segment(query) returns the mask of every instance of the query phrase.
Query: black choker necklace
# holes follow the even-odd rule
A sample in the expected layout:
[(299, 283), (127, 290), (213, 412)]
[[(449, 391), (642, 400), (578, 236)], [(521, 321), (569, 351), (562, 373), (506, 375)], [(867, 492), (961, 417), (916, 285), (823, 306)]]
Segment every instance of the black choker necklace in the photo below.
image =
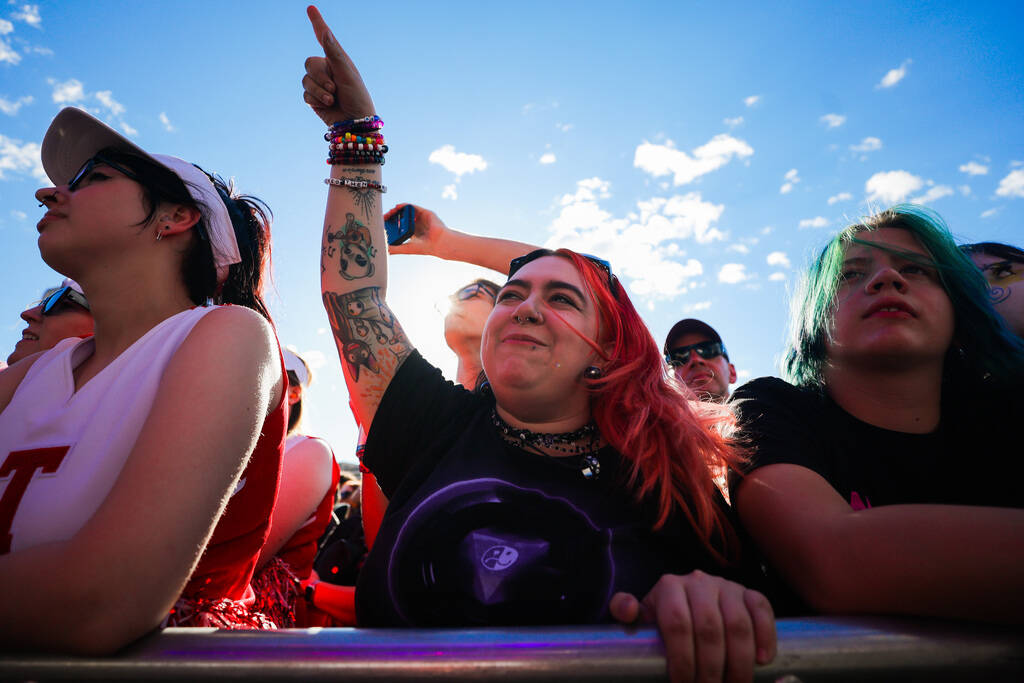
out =
[[(586, 479), (596, 478), (600, 471), (600, 464), (596, 455), (600, 445), (600, 436), (595, 423), (590, 422), (574, 432), (558, 433), (539, 433), (513, 427), (503, 420), (494, 408), (492, 412), (492, 422), (506, 442), (516, 445), (523, 449), (552, 459), (573, 469), (578, 469)], [(565, 457), (553, 456), (542, 449), (553, 450), (573, 457)]]

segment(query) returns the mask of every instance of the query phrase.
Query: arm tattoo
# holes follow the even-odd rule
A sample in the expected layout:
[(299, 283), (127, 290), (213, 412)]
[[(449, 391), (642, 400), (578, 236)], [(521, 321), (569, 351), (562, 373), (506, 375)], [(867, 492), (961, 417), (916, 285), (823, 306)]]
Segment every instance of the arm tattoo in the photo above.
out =
[[(345, 186), (345, 189), (351, 194), (353, 203), (358, 207), (362, 209), (363, 214), (367, 220), (370, 220), (372, 212), (376, 206), (376, 196), (377, 190), (368, 187), (358, 188)], [(350, 175), (353, 180), (360, 181), (369, 181), (374, 180), (374, 178), (361, 172), (357, 172)]]
[(344, 293), (324, 292), (323, 296), (329, 319), (347, 368), (354, 382), (359, 382), (362, 373), (367, 379), (385, 372), (387, 383), (402, 359), (411, 352), (411, 347), (402, 330), (390, 310), (380, 298), (380, 287), (369, 287), (354, 292)]
[(332, 232), (332, 226), (328, 225), (324, 235), (324, 243), (322, 249), (322, 269), (326, 269), (327, 261), (337, 256), (338, 260), (338, 272), (345, 280), (354, 280), (372, 276), (374, 272), (374, 258), (378, 251), (372, 244), (371, 234), (367, 227), (355, 219), (354, 214), (348, 213), (346, 217), (346, 223), (336, 231)]

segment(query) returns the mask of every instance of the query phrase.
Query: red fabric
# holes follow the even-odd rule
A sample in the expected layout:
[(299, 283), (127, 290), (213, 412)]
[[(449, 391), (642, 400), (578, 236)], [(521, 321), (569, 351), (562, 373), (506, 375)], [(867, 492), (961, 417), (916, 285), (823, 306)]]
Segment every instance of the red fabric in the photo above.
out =
[(240, 600), (253, 597), (249, 589), (257, 559), (268, 535), (271, 515), (277, 495), (287, 422), (286, 405), (287, 387), (286, 380), (279, 403), (263, 423), (260, 437), (240, 480), (239, 487), (231, 498), (198, 565), (189, 580), (182, 594), (182, 598), (213, 601), (223, 598)]
[(305, 580), (309, 578), (313, 568), (313, 563), (317, 550), (317, 541), (327, 528), (331, 520), (336, 493), (340, 477), (340, 470), (336, 461), (332, 456), (331, 463), (332, 470), (330, 486), (318, 506), (313, 516), (313, 521), (303, 525), (282, 547), (277, 556), (286, 561), (293, 571), (300, 579)]

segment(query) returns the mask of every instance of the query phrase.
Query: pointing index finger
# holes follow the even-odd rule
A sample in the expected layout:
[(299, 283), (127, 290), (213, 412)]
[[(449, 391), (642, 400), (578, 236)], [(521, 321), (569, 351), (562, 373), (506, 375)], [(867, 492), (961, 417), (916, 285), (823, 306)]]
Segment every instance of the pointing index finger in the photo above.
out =
[(332, 32), (326, 23), (316, 6), (310, 5), (307, 9), (307, 13), (318, 41), (324, 51), (326, 57), (330, 60), (336, 60), (342, 57), (340, 46), (334, 37)]

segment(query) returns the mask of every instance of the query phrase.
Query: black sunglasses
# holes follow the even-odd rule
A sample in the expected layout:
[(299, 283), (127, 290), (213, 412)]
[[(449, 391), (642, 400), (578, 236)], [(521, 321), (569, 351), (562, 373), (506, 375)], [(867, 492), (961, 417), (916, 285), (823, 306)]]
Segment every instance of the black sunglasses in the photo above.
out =
[[(510, 261), (508, 278), (511, 279), (517, 271), (527, 264), (542, 257), (546, 256), (557, 255), (557, 253), (547, 249), (538, 249), (523, 256), (515, 258)], [(618, 280), (612, 272), (610, 262), (595, 256), (588, 254), (581, 253), (579, 254), (598, 267), (607, 275), (609, 288), (613, 295), (617, 298), (615, 283)]]
[(63, 286), (47, 296), (40, 302), (42, 309), (42, 315), (54, 315), (61, 312), (61, 309), (72, 303), (76, 304), (87, 310), (90, 309), (87, 299), (82, 295), (69, 286)]
[(711, 341), (705, 341), (694, 344), (680, 347), (670, 350), (666, 356), (666, 361), (672, 366), (680, 366), (689, 363), (691, 352), (696, 352), (698, 356), (704, 359), (714, 358), (720, 356), (724, 356), (728, 359), (726, 349), (721, 342)]
[(102, 155), (97, 154), (85, 162), (79, 170), (69, 182), (67, 187), (69, 192), (74, 192), (80, 184), (96, 166), (101, 165), (108, 166), (121, 173), (133, 180), (138, 181), (139, 179), (138, 174), (106, 158)]
[(492, 301), (496, 299), (496, 293), (491, 290), (488, 286), (481, 283), (473, 283), (462, 288), (448, 298), (452, 301), (467, 301), (481, 295), (481, 293), (486, 294)]

